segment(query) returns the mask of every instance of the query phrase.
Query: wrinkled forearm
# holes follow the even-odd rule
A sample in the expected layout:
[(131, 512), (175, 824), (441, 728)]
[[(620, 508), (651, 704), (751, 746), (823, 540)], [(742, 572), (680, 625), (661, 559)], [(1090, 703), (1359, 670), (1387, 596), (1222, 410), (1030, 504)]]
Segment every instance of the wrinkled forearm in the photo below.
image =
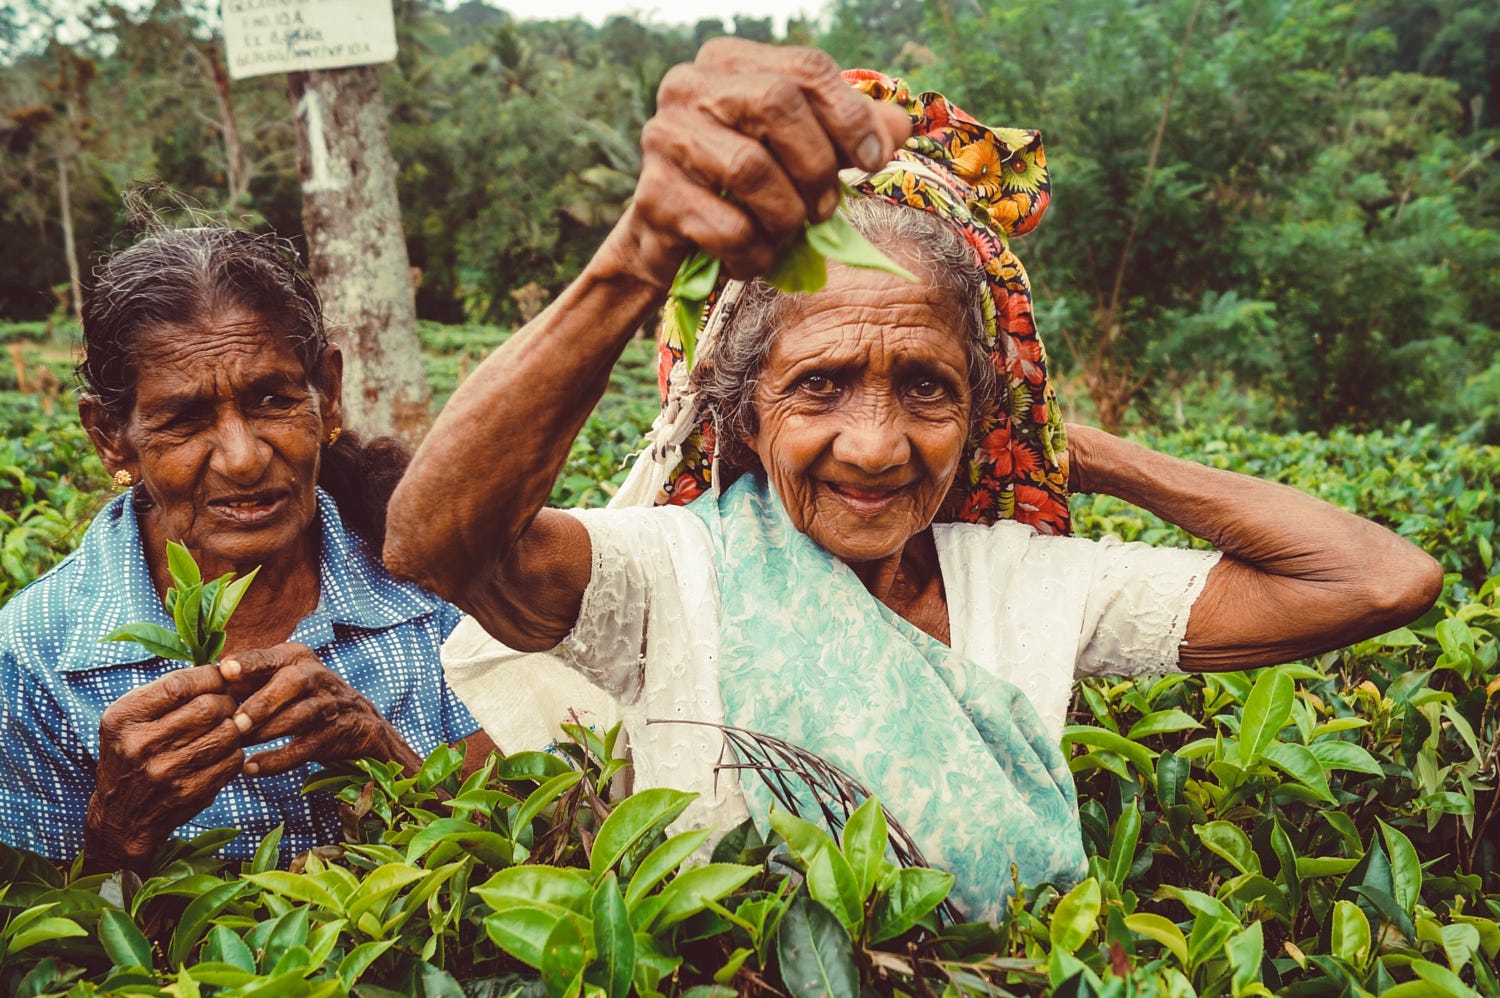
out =
[(1075, 491), (1109, 494), (1143, 508), (1227, 553), (1279, 574), (1299, 574), (1299, 563), (1315, 553), (1325, 559), (1337, 557), (1330, 540), (1341, 536), (1352, 542), (1361, 537), (1400, 541), (1386, 529), (1287, 486), (1171, 457), (1088, 426), (1069, 425), (1070, 481)]
[(1071, 479), (1075, 489), (1117, 496), (1211, 543), (1227, 556), (1214, 568), (1192, 615), (1180, 659), (1184, 668), (1218, 670), (1274, 664), (1336, 648), (1410, 622), (1433, 604), (1441, 587), (1441, 569), (1431, 557), (1386, 528), (1289, 487), (1171, 457), (1089, 427), (1069, 426)]
[(614, 232), (583, 273), (551, 306), (486, 359), (452, 396), (413, 459), (390, 504), (385, 559), (394, 572), (423, 583), (453, 600), (477, 580), (491, 578), (544, 503), (580, 429), (608, 385), (609, 373), (625, 345), (662, 300), (683, 251), (646, 245), (627, 220)]

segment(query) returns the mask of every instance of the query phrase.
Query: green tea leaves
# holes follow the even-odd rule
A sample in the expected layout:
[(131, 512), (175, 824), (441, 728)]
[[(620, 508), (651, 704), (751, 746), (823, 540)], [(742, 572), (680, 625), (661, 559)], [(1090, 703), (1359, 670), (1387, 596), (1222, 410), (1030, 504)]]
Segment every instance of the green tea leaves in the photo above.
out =
[[(633, 852), (644, 854), (644, 848), (652, 845), (657, 834), (685, 810), (696, 795), (665, 788), (652, 788), (635, 794), (615, 809), (600, 827), (591, 855), (590, 874), (596, 881)], [(623, 864), (630, 868), (627, 873), (634, 869), (634, 862)]]
[(1093, 932), (1101, 907), (1101, 890), (1098, 880), (1090, 878), (1079, 883), (1059, 901), (1053, 913), (1050, 929), (1051, 942), (1055, 948), (1070, 954), (1076, 952)]
[(179, 589), (186, 589), (201, 586), (203, 581), (199, 567), (189, 551), (184, 545), (170, 540), (167, 545), (167, 554), (169, 570), (174, 582)]
[(876, 247), (854, 227), (842, 207), (824, 222), (806, 226), (806, 243), (824, 257), (850, 266), (883, 271), (902, 277), (907, 281), (915, 283), (917, 278)]
[(853, 962), (850, 938), (841, 924), (825, 907), (800, 894), (794, 901), (782, 921), (777, 934), (777, 949), (783, 980), (789, 993), (797, 998), (814, 998), (825, 995), (855, 995), (860, 993), (858, 972)]
[(146, 621), (123, 625), (104, 637), (103, 641), (134, 641), (159, 657), (202, 665), (216, 661), (224, 647), (228, 622), (260, 568), (240, 578), (229, 572), (205, 584), (199, 567), (188, 549), (180, 543), (169, 541), (166, 546), (168, 566), (173, 583), (163, 598), (164, 607), (173, 618), (176, 631)]
[(144, 647), (153, 654), (169, 660), (193, 661), (193, 652), (179, 637), (177, 632), (156, 624), (145, 622), (139, 622), (125, 625), (113, 631), (102, 640), (109, 641), (134, 641)]
[[(805, 224), (803, 234), (783, 249), (764, 278), (768, 284), (788, 293), (814, 293), (821, 290), (827, 283), (827, 260), (834, 260), (849, 266), (886, 271), (915, 283), (917, 278), (876, 247), (853, 226), (844, 210), (842, 199), (839, 208), (827, 221)], [(669, 320), (683, 348), (685, 362), (690, 370), (694, 362), (697, 336), (707, 304), (718, 281), (721, 265), (718, 259), (700, 251), (689, 256), (680, 267), (669, 290), (670, 304)], [(843, 193), (847, 196), (852, 190), (846, 186)]]
[(700, 251), (689, 256), (681, 265), (669, 290), (672, 313), (671, 320), (683, 347), (686, 364), (690, 369), (693, 363), (697, 333), (708, 301), (716, 285), (722, 264), (718, 259)]
[[(811, 239), (805, 237), (788, 246), (778, 257), (772, 268), (763, 276), (767, 283), (787, 293), (815, 293), (826, 285), (827, 273), (825, 256), (812, 243)], [(813, 229), (809, 225), (808, 234)]]
[(1279, 731), (1289, 720), (1292, 708), (1294, 688), (1292, 680), (1283, 669), (1270, 669), (1262, 672), (1245, 704), (1240, 739), (1240, 766), (1248, 766), (1260, 759)]

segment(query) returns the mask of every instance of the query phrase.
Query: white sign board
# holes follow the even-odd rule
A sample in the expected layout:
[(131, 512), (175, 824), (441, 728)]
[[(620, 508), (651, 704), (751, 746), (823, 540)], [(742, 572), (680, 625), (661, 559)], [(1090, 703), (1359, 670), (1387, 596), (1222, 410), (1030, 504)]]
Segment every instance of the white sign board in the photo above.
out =
[(336, 68), (393, 61), (397, 50), (391, 0), (222, 0), (223, 22), (229, 75), (233, 79), (283, 72)]

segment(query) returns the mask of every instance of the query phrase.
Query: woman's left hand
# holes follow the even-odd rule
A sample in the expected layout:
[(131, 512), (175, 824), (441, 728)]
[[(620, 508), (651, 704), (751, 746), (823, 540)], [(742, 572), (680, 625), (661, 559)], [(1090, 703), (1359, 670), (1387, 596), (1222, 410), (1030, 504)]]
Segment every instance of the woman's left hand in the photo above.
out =
[(323, 664), (307, 645), (285, 643), (268, 648), (237, 653), (220, 662), (218, 668), (240, 705), (233, 718), (245, 745), (290, 736), (288, 744), (253, 755), (245, 763), (244, 772), (251, 777), (280, 774), (311, 760), (322, 763), (366, 757), (390, 758), (414, 773), (422, 761), (368, 699)]

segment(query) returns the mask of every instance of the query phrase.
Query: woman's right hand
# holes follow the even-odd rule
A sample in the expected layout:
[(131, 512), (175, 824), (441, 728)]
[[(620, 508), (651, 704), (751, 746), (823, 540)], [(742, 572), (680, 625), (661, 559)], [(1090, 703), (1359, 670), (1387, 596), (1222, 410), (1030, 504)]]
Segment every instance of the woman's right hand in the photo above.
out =
[(94, 791), (87, 809), (84, 851), (88, 868), (95, 872), (125, 868), (144, 873), (159, 845), (179, 826), (202, 811), (240, 771), (244, 761), (239, 732), (233, 720), (238, 705), (215, 665), (179, 669), (124, 695), (106, 710), (100, 723), (100, 749)]
[(881, 168), (910, 134), (910, 118), (900, 106), (873, 101), (849, 86), (830, 57), (816, 49), (765, 45), (728, 37), (705, 43), (694, 62), (676, 66), (666, 74), (659, 89), (657, 113), (642, 129), (642, 168), (633, 203), (622, 224), (655, 282), (665, 289), (682, 258), (695, 247), (721, 259), (731, 276), (749, 278), (770, 268), (778, 248), (800, 231), (804, 221), (821, 221), (831, 216), (839, 201), (838, 169), (852, 166), (871, 171)]

